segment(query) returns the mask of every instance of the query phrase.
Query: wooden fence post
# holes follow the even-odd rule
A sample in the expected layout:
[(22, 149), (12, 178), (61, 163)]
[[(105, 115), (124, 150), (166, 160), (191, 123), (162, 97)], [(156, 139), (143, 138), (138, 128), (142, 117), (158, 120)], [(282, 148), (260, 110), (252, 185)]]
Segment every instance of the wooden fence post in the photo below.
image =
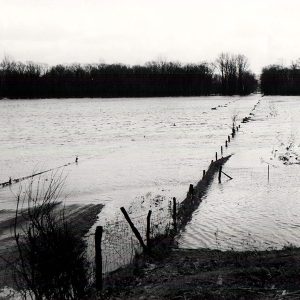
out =
[(102, 239), (103, 227), (102, 226), (98, 226), (96, 227), (95, 238), (95, 255), (96, 275), (96, 287), (97, 291), (101, 291), (103, 288), (102, 268), (102, 250), (101, 245)]
[(223, 156), (223, 146), (221, 146), (221, 156)]
[(215, 156), (216, 162), (218, 160), (218, 156), (216, 151)]
[(193, 195), (194, 189), (193, 184), (190, 184), (189, 189), (189, 194), (192, 195)]
[(203, 170), (203, 179), (205, 176), (206, 172), (207, 171)]
[(174, 231), (177, 232), (177, 220), (176, 216), (177, 212), (176, 203), (176, 199), (177, 198), (173, 197), (173, 212), (172, 216), (173, 220)]
[(121, 207), (120, 209), (122, 212), (125, 218), (129, 224), (132, 230), (139, 242), (144, 251), (146, 251), (148, 250), (147, 247), (144, 242), (139, 232), (132, 222), (124, 207)]
[(221, 178), (222, 170), (222, 166), (219, 167), (219, 171), (218, 180), (220, 184), (221, 182)]
[(228, 143), (226, 139), (225, 144), (226, 149), (228, 147)]
[(147, 227), (146, 234), (147, 246), (149, 250), (151, 246), (151, 244), (150, 246), (151, 242), (150, 235), (151, 224), (150, 220), (152, 212), (150, 209), (147, 216)]
[(233, 179), (233, 178), (221, 170), (222, 175), (223, 174), (231, 180)]
[(228, 142), (230, 142), (230, 136), (228, 134)]

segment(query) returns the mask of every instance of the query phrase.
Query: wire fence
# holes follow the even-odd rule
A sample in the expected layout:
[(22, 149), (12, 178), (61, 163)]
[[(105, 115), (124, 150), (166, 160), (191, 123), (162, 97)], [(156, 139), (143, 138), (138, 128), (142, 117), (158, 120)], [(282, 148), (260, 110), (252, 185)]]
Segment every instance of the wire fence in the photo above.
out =
[[(96, 283), (98, 276), (105, 277), (111, 272), (123, 266), (125, 266), (133, 262), (136, 255), (145, 251), (150, 251), (152, 244), (150, 241), (156, 238), (167, 237), (174, 240), (175, 235), (178, 230), (182, 230), (191, 219), (193, 213), (197, 208), (201, 202), (216, 173), (219, 171), (219, 178), (222, 165), (228, 160), (230, 156), (218, 158), (216, 155), (216, 160), (211, 162), (210, 166), (196, 186), (190, 185), (186, 198), (179, 203), (174, 199), (151, 199), (155, 200), (147, 206), (152, 210), (147, 210), (143, 205), (145, 213), (137, 215), (132, 213), (132, 211), (142, 211), (135, 208), (129, 207), (128, 212), (123, 208), (121, 208), (124, 217), (114, 222), (108, 222), (103, 226), (101, 226), (101, 247), (96, 241), (99, 240), (95, 235), (95, 256)], [(99, 275), (99, 268), (101, 268), (101, 275)]]
[[(107, 223), (103, 226), (102, 247), (102, 272), (104, 276), (110, 272), (119, 268), (132, 262), (136, 254), (143, 251), (142, 247), (125, 218), (121, 218), (123, 219)], [(173, 221), (172, 216), (172, 202), (167, 203), (152, 210), (150, 221), (150, 237), (152, 238), (164, 233), (171, 226)], [(137, 215), (131, 214), (129, 216), (134, 225), (139, 232), (145, 244), (147, 243), (147, 220), (148, 210), (147, 213)]]
[[(214, 175), (219, 169), (230, 157), (226, 157), (212, 162), (206, 173), (194, 189), (191, 183), (186, 198), (177, 204), (176, 198), (159, 202), (156, 202), (155, 208), (148, 211), (142, 214), (136, 215), (132, 213), (127, 214), (125, 209), (121, 208), (124, 215), (121, 220), (117, 220), (114, 222), (109, 222), (102, 226), (101, 232), (101, 273), (105, 276), (109, 273), (123, 266), (130, 264), (134, 259), (138, 253), (142, 253), (145, 249), (150, 251), (150, 241), (157, 237), (166, 236), (172, 232), (176, 233), (177, 229), (181, 230), (191, 218), (193, 213), (199, 205), (203, 196), (214, 177)], [(97, 263), (97, 253), (95, 253), (96, 261)]]

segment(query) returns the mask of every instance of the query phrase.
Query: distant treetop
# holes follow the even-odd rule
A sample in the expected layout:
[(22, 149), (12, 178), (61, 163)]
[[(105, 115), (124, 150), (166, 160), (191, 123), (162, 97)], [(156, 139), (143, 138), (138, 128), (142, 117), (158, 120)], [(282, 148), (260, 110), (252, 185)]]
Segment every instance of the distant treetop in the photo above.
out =
[(152, 97), (175, 96), (203, 96), (216, 94), (225, 95), (246, 95), (256, 91), (257, 83), (254, 74), (250, 72), (247, 58), (242, 55), (221, 54), (215, 63), (183, 64), (178, 62), (152, 61), (142, 65), (129, 66), (122, 64), (79, 64), (48, 66), (31, 62), (23, 63), (4, 58), (0, 65), (0, 98), (57, 98), (80, 97)]

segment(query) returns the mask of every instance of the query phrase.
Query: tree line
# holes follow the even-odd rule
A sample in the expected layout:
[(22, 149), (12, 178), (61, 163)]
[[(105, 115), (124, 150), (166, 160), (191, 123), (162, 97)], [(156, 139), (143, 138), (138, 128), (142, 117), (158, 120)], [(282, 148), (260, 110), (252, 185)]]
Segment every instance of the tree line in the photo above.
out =
[(81, 97), (151, 97), (174, 96), (204, 96), (217, 94), (222, 95), (246, 95), (255, 91), (257, 87), (257, 81), (254, 74), (250, 71), (247, 58), (242, 55), (221, 54), (214, 63), (184, 64), (161, 61), (149, 62), (144, 65), (137, 65), (131, 66), (120, 64), (80, 64), (48, 66), (31, 62), (23, 63), (4, 58), (0, 64), (0, 98), (58, 98)]
[(263, 68), (261, 76), (261, 92), (267, 95), (300, 95), (300, 58), (297, 62), (293, 62), (290, 67), (286, 67), (279, 65), (273, 65)]

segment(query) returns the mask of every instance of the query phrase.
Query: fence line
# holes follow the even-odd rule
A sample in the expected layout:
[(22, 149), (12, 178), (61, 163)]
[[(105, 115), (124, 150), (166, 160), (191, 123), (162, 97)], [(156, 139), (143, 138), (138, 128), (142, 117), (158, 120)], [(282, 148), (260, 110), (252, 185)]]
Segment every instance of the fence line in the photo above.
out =
[[(131, 262), (137, 252), (146, 252), (150, 251), (151, 237), (172, 232), (174, 240), (176, 234), (185, 227), (187, 223), (191, 220), (193, 212), (197, 209), (213, 180), (216, 173), (219, 173), (218, 179), (220, 184), (222, 173), (232, 180), (231, 176), (222, 171), (222, 166), (227, 162), (231, 155), (223, 157), (224, 148), (221, 145), (220, 150), (221, 158), (218, 159), (218, 152), (215, 153), (215, 161), (212, 160), (208, 170), (203, 170), (203, 174), (202, 178), (195, 187), (191, 184), (185, 199), (179, 203), (173, 197), (173, 209), (170, 209), (172, 205), (171, 200), (167, 205), (161, 206), (144, 214), (138, 215), (128, 214), (124, 208), (120, 208), (126, 220), (113, 222), (108, 223), (100, 229), (102, 241), (100, 246), (102, 263), (100, 268), (101, 272), (97, 268), (99, 257), (96, 257), (96, 276), (97, 288), (101, 290), (103, 286), (102, 277), (115, 269)], [(230, 143), (236, 136), (239, 132), (241, 125), (236, 126), (235, 120), (232, 125), (232, 130), (225, 143), (225, 149), (229, 147)], [(259, 103), (259, 101), (252, 110), (253, 112)], [(99, 247), (95, 244), (97, 251), (99, 253)], [(95, 238), (99, 244), (99, 237)], [(99, 283), (99, 276), (101, 276), (101, 283)], [(243, 118), (242, 123), (244, 122), (245, 118)]]

